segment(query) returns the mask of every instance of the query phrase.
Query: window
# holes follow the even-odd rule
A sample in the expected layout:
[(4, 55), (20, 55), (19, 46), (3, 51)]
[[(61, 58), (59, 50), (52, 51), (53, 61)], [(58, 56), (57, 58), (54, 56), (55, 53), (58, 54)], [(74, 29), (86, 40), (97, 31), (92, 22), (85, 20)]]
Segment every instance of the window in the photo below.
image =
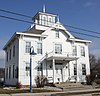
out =
[(81, 56), (85, 56), (85, 47), (81, 46)]
[(10, 54), (9, 58), (11, 61), (11, 48), (10, 51), (10, 53), (9, 56)]
[(13, 57), (15, 57), (15, 44), (13, 47)]
[(9, 68), (9, 80), (11, 77), (11, 65)]
[(30, 63), (26, 62), (26, 68), (25, 66), (26, 76), (30, 76)]
[(26, 47), (25, 51), (26, 53), (30, 53), (31, 43), (32, 42), (26, 42)]
[(55, 53), (57, 54), (61, 54), (62, 52), (62, 44), (55, 44)]
[(48, 25), (46, 24), (47, 22), (46, 18), (48, 17), (44, 16), (42, 18), (42, 25)]
[(8, 68), (6, 68), (6, 79), (8, 79)]
[(52, 20), (49, 16), (48, 21), (48, 26), (51, 26)]
[(73, 47), (72, 51), (73, 50), (72, 54), (74, 55), (72, 56), (77, 56), (77, 47), (75, 46), (73, 46)]
[(37, 54), (42, 54), (42, 43), (37, 43)]
[(86, 75), (86, 65), (84, 64), (82, 64), (82, 75)]
[(58, 28), (55, 32), (55, 37), (58, 38), (59, 38), (59, 32)]
[(77, 64), (74, 64), (74, 75), (77, 75)]
[(8, 61), (8, 51), (6, 57), (7, 63)]
[(13, 64), (13, 73), (12, 71), (13, 75), (13, 79), (15, 76), (15, 66)]
[(19, 71), (18, 66), (17, 66), (15, 70), (15, 77), (18, 78)]

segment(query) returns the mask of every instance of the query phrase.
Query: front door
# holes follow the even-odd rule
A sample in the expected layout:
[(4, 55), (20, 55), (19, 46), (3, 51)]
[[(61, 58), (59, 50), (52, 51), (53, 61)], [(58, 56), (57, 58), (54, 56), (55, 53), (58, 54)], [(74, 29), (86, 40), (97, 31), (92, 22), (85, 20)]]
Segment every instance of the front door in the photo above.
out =
[(55, 69), (56, 69), (55, 77), (57, 82), (62, 82), (63, 73), (62, 70), (62, 64), (60, 63), (56, 63)]

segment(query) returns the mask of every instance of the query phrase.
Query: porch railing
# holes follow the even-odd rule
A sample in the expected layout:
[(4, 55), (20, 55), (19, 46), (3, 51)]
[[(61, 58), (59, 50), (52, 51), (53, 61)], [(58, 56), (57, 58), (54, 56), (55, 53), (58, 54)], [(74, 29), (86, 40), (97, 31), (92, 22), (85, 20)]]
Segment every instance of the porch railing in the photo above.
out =
[(44, 59), (55, 56), (56, 57), (60, 57), (71, 58), (69, 57), (74, 58), (78, 56), (69, 52), (67, 52), (55, 53), (53, 50), (52, 52), (46, 53), (40, 60), (41, 63)]

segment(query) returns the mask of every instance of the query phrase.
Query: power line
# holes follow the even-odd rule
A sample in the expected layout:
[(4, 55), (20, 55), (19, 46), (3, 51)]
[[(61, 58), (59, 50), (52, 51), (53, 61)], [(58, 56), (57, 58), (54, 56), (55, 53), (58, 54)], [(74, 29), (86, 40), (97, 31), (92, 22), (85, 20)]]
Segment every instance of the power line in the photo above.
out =
[(99, 36), (91, 35), (87, 34), (74, 31), (68, 30), (70, 32), (78, 34), (84, 35), (97, 38), (100, 38)]
[[(9, 19), (18, 21), (26, 23), (28, 23), (32, 24), (32, 22), (27, 21), (23, 20), (10, 17), (2, 15), (0, 15), (0, 17)], [(72, 32), (78, 34), (89, 36), (91, 37), (100, 38), (99, 36), (96, 36), (87, 34), (74, 31), (69, 30), (67, 31)]]
[(32, 18), (31, 16), (26, 15), (18, 13), (5, 10), (1, 9), (0, 10), (0, 11), (13, 14), (25, 17)]
[[(100, 32), (96, 32), (91, 30), (86, 29), (73, 26), (65, 24), (62, 25), (67, 26), (68, 26), (68, 27), (80, 30), (85, 31), (92, 33), (100, 34)], [(25, 17), (32, 18), (31, 16), (26, 15), (14, 12), (2, 9), (0, 9), (0, 11), (13, 14)], [(23, 20), (18, 20), (21, 21)], [(29, 22), (29, 21), (28, 20), (28, 22)]]
[(90, 30), (77, 27), (76, 27), (69, 25), (63, 24), (66, 26), (76, 29), (89, 32), (92, 33), (100, 34), (100, 32), (97, 32)]
[(0, 15), (0, 17), (9, 19), (19, 21), (27, 23), (33, 23), (28, 21), (23, 20), (10, 17), (2, 15)]

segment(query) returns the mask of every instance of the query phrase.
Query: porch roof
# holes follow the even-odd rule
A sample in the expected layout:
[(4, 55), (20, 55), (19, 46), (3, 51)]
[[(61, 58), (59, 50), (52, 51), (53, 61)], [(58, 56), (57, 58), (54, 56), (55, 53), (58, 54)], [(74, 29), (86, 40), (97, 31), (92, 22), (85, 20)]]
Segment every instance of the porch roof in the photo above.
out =
[(65, 56), (67, 57), (63, 56), (56, 56), (58, 55), (54, 56), (56, 55), (49, 57), (45, 58), (48, 60), (53, 60), (53, 59), (58, 60), (71, 61), (79, 59), (77, 58), (79, 57), (71, 56)]
[(70, 54), (66, 52), (60, 53), (62, 54), (57, 54), (53, 52), (49, 52), (48, 54), (44, 54), (46, 55), (42, 57), (39, 62), (41, 62), (45, 60), (49, 60), (47, 61), (52, 60), (54, 59), (57, 60), (70, 61), (77, 60), (79, 57), (72, 54)]

